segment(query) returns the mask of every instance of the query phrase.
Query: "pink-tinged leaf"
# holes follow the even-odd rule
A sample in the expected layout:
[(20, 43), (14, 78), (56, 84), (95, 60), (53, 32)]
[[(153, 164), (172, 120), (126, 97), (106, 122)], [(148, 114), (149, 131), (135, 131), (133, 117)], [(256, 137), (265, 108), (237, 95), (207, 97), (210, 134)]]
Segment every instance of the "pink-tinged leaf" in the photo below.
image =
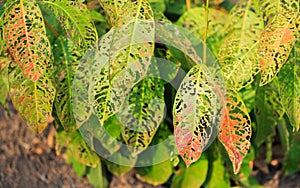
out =
[(192, 68), (183, 80), (176, 95), (173, 109), (175, 141), (180, 155), (188, 166), (199, 159), (204, 148), (209, 142), (214, 130), (214, 122), (217, 122), (215, 118), (217, 118), (217, 111), (216, 107), (217, 97), (213, 89), (211, 81), (212, 80), (208, 70), (202, 63)]
[(226, 96), (225, 106), (223, 107), (222, 114), (222, 118), (220, 126), (220, 131), (218, 137), (220, 141), (224, 146), (228, 154), (233, 166), (234, 173), (236, 174), (239, 172), (243, 159), (246, 155), (250, 147), (251, 127), (250, 118), (248, 114), (247, 109), (243, 102), (236, 92), (232, 91), (227, 91)]
[(259, 59), (259, 63), (261, 74), (260, 87), (272, 81), (280, 70), (283, 65), (287, 60), (299, 34), (299, 15), (294, 12), (288, 13), (290, 14), (282, 13), (277, 15), (274, 21), (265, 28), (261, 35), (261, 41), (259, 45), (258, 53), (260, 57)]
[(49, 68), (49, 66), (51, 59), (51, 55), (50, 44), (46, 35), (46, 31), (41, 11), (35, 1), (15, 1), (12, 6), (7, 6), (7, 9), (5, 10), (4, 21), (3, 36), (10, 55), (15, 63), (19, 66), (21, 70), (23, 75), (27, 78), (35, 82), (41, 77), (42, 77), (47, 67)]

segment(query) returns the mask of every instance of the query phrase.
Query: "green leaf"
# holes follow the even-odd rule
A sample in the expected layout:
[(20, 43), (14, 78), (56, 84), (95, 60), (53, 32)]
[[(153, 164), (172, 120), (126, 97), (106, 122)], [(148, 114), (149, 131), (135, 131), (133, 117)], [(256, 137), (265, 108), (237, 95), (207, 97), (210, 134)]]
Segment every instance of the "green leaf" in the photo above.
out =
[(300, 127), (300, 49), (299, 44), (300, 46), (300, 40), (298, 40), (290, 57), (290, 58), (289, 62), (284, 65), (278, 75), (278, 80), (281, 82), (278, 82), (279, 88), (279, 95), (281, 102), (282, 105), (289, 118), (290, 122), (293, 127), (295, 131), (299, 131)]
[(104, 188), (108, 187), (108, 182), (103, 173), (102, 166), (100, 162), (95, 168), (90, 168), (90, 170), (88, 174), (87, 173), (87, 177), (90, 183), (94, 186), (96, 187), (94, 188)]
[(53, 51), (55, 56), (54, 67), (54, 85), (56, 89), (56, 95), (54, 103), (57, 114), (60, 121), (62, 125), (66, 131), (72, 131), (78, 128), (80, 126), (77, 125), (73, 115), (73, 106), (72, 95), (73, 79), (75, 75), (75, 71), (79, 63), (79, 59), (83, 53), (77, 49), (73, 42), (64, 38), (58, 38), (55, 43)]
[(230, 187), (229, 177), (222, 161), (221, 157), (220, 155), (217, 159), (212, 162), (212, 166), (209, 166), (209, 170), (211, 171), (211, 174), (208, 180), (205, 180), (209, 182), (208, 183), (205, 187), (210, 188), (218, 188), (222, 187), (223, 188)]
[(300, 134), (299, 132), (295, 132), (291, 135), (290, 136), (290, 148), (288, 153), (287, 153), (285, 161), (283, 166), (283, 170), (285, 175), (289, 175), (294, 173), (300, 170)]
[(187, 188), (191, 188), (200, 187), (204, 182), (206, 178), (208, 169), (208, 160), (205, 158), (207, 157), (202, 157), (202, 158), (193, 164), (188, 168), (186, 168), (182, 165), (181, 167), (175, 174), (172, 181), (171, 188), (183, 188), (181, 187)]
[(151, 141), (165, 115), (164, 112), (165, 107), (164, 98), (164, 86), (162, 80), (152, 77), (151, 79), (151, 72), (159, 72), (158, 67), (150, 65), (149, 71), (150, 77), (143, 80), (132, 88), (132, 89), (127, 100), (124, 102), (123, 107), (117, 115), (119, 119), (125, 127), (122, 133), (123, 139), (127, 145), (133, 156), (135, 156), (143, 151), (147, 148)]
[(175, 141), (180, 155), (188, 166), (199, 159), (204, 148), (208, 144), (215, 129), (215, 125), (218, 121), (217, 111), (216, 107), (217, 97), (213, 87), (212, 78), (206, 65), (200, 64), (194, 66), (188, 73), (182, 82), (176, 94), (173, 108), (174, 126)]
[(47, 126), (53, 119), (51, 115), (52, 113), (52, 107), (55, 95), (55, 90), (52, 85), (51, 81), (46, 75), (46, 74), (41, 77), (35, 82), (32, 81), (23, 76), (20, 68), (11, 63), (11, 64), (8, 70), (9, 72), (9, 76), (10, 96), (14, 105), (22, 117), (27, 120), (29, 128), (33, 130), (38, 133), (42, 133)]
[(46, 30), (44, 24), (43, 17), (40, 9), (35, 1), (13, 1), (15, 2), (10, 2), (10, 6), (7, 6), (5, 10), (4, 21), (3, 36), (5, 43), (10, 55), (13, 60), (19, 67), (22, 72), (23, 76), (35, 82), (41, 78), (45, 74), (51, 70), (50, 66), (51, 58), (51, 53), (50, 44), (46, 35)]
[(255, 114), (256, 120), (255, 143), (258, 147), (269, 137), (273, 135), (274, 135), (275, 128), (279, 120), (282, 116), (283, 114), (283, 110), (280, 103), (278, 94), (275, 87), (273, 86), (268, 86), (260, 87), (258, 86), (256, 90), (255, 107)]
[(225, 38), (219, 52), (218, 59), (222, 69), (224, 78), (232, 89), (238, 90), (250, 84), (253, 80), (254, 76), (258, 70), (258, 57), (257, 52), (258, 46), (260, 39), (260, 34), (263, 29), (263, 20), (259, 11), (259, 4), (257, 0), (245, 0), (243, 1), (239, 1), (231, 11), (229, 20), (229, 24), (226, 30), (227, 33), (229, 33)]
[(86, 143), (82, 136), (78, 131), (74, 131), (70, 133), (68, 133), (64, 131), (56, 133), (56, 149), (59, 153), (64, 149), (62, 148), (67, 147), (67, 151), (66, 153), (68, 158), (68, 162), (77, 161), (87, 166), (96, 167), (99, 163), (100, 160), (97, 154), (93, 151), (90, 148)]
[(8, 58), (6, 58), (0, 57), (0, 104), (4, 105), (5, 103), (6, 105), (6, 101), (9, 91), (8, 74), (8, 63), (10, 62)]
[(218, 137), (220, 141), (225, 148), (232, 163), (234, 174), (238, 173), (242, 164), (242, 162), (248, 151), (251, 145), (250, 140), (252, 132), (251, 125), (251, 121), (245, 105), (241, 99), (238, 93), (232, 90), (226, 91), (226, 98), (225, 105), (222, 112), (222, 119), (220, 125)]
[[(173, 172), (173, 165), (171, 160), (167, 160), (163, 162), (158, 164), (153, 164), (152, 166), (140, 167), (136, 168), (137, 176), (140, 179), (155, 186), (164, 183), (169, 179)], [(164, 146), (160, 148), (159, 153), (158, 151), (152, 156), (156, 159), (160, 158), (160, 157), (164, 158), (164, 156), (168, 156), (169, 155), (168, 151), (170, 151)]]
[(97, 116), (92, 114), (89, 118), (79, 129), (84, 139), (90, 147), (100, 155), (105, 158), (105, 157), (109, 157), (114, 153), (119, 150), (121, 146), (121, 142), (112, 136), (108, 132), (103, 125), (101, 125), (99, 120)]
[(82, 0), (71, 1), (65, 0), (43, 0), (39, 2), (42, 8), (46, 7), (45, 11), (47, 12), (50, 9), (59, 21), (61, 25), (65, 30), (65, 35), (73, 41), (75, 45), (83, 49), (86, 49), (91, 46), (95, 45), (98, 40), (98, 36), (94, 25), (91, 19), (90, 12), (85, 5)]

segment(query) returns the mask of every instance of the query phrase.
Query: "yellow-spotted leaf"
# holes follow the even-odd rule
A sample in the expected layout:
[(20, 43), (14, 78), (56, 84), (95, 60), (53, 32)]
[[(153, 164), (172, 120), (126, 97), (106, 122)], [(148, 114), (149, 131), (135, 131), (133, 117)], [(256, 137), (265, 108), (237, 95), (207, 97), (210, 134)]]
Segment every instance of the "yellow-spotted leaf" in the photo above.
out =
[(43, 76), (46, 68), (50, 63), (51, 59), (51, 55), (50, 44), (46, 35), (46, 30), (44, 24), (43, 17), (40, 9), (35, 1), (15, 1), (10, 3), (5, 10), (3, 34), (6, 46), (9, 50), (9, 54), (13, 60), (19, 67), (25, 77), (35, 82), (36, 81)]
[(216, 126), (218, 116), (217, 115), (217, 97), (212, 84), (212, 78), (209, 74), (209, 71), (203, 63), (195, 66), (191, 69), (183, 80), (176, 94), (173, 108), (174, 128), (175, 140), (179, 153), (185, 162), (187, 166), (199, 159), (204, 148), (208, 144)]
[[(206, 41), (210, 49), (211, 49), (216, 55), (222, 43), (221, 38), (226, 34), (225, 31), (225, 26), (227, 22), (227, 17), (229, 16), (225, 13), (219, 10), (215, 9), (208, 9), (208, 20), (206, 20), (206, 9), (203, 7), (197, 7), (199, 8), (194, 8), (189, 10), (183, 14), (177, 22), (177, 24), (188, 29), (193, 32), (196, 36), (203, 40), (206, 36), (207, 37)], [(208, 29), (206, 22), (209, 22)]]
[(72, 1), (66, 0), (43, 0), (39, 2), (39, 3), (45, 12), (52, 11), (52, 12), (60, 22), (61, 26), (65, 29), (65, 35), (72, 40), (76, 46), (85, 49), (91, 46), (95, 45), (98, 40), (98, 35), (95, 27), (92, 21), (91, 17), (90, 12), (82, 0), (76, 0)]
[(29, 128), (33, 130), (38, 133), (42, 133), (47, 126), (53, 119), (51, 115), (52, 113), (52, 107), (55, 95), (55, 90), (50, 79), (44, 75), (39, 78), (36, 82), (34, 82), (23, 76), (20, 68), (13, 63), (10, 64), (9, 71), (9, 78), (10, 96), (14, 105), (22, 117), (27, 120)]
[(62, 125), (66, 131), (71, 131), (76, 129), (80, 126), (76, 124), (73, 113), (72, 89), (73, 85), (73, 80), (75, 75), (75, 71), (79, 63), (79, 59), (81, 58), (83, 52), (78, 50), (73, 42), (64, 38), (58, 38), (53, 48), (54, 56), (55, 61), (54, 62), (55, 67), (54, 68), (54, 85), (56, 89), (56, 95), (54, 103), (55, 108), (59, 119)]
[(128, 100), (124, 102), (123, 108), (117, 115), (121, 123), (126, 127), (122, 133), (123, 139), (128, 146), (133, 157), (145, 150), (148, 146), (152, 140), (164, 116), (164, 109), (165, 107), (163, 93), (164, 95), (164, 86), (162, 81), (158, 79), (152, 78), (146, 78), (132, 88), (132, 90), (129, 95)]
[(283, 65), (287, 60), (294, 45), (296, 40), (299, 35), (299, 31), (300, 27), (299, 26), (300, 22), (299, 5), (295, 11), (284, 11), (277, 14), (273, 22), (268, 25), (264, 30), (261, 35), (261, 40), (258, 51), (259, 57), (259, 66), (261, 71), (261, 75), (260, 86), (262, 86), (272, 81), (280, 70)]
[[(104, 10), (109, 19), (110, 23), (110, 25), (114, 26), (116, 23), (121, 13), (121, 12), (123, 5), (128, 1), (124, 0), (99, 0), (99, 2)], [(127, 10), (126, 12), (128, 13)]]
[(225, 104), (222, 111), (222, 117), (219, 130), (218, 138), (225, 148), (232, 163), (234, 173), (236, 174), (239, 172), (243, 159), (246, 155), (250, 147), (251, 128), (250, 119), (248, 114), (247, 109), (237, 92), (231, 90), (226, 92), (226, 97)]
[(229, 23), (226, 30), (228, 34), (225, 38), (223, 43), (219, 51), (218, 59), (221, 67), (223, 71), (223, 76), (231, 88), (238, 90), (250, 84), (254, 80), (254, 76), (257, 72), (258, 68), (258, 58), (257, 51), (260, 38), (260, 34), (263, 29), (263, 21), (261, 13), (259, 11), (259, 4), (257, 0), (244, 0), (238, 2), (235, 6), (230, 13)]

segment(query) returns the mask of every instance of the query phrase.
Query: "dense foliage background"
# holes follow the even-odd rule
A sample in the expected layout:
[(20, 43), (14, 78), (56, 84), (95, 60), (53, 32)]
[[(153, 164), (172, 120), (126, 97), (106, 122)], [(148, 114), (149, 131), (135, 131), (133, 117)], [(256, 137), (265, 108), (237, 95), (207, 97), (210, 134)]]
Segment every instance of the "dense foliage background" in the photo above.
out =
[[(300, 170), (300, 117), (299, 20), (299, 0), (241, 0), (237, 2), (226, 0), (196, 1), (184, 0), (101, 0), (97, 1), (67, 0), (9, 0), (0, 2), (0, 32), (0, 104), (5, 105), (9, 96), (17, 110), (27, 123), (29, 128), (40, 134), (50, 123), (56, 127), (56, 149), (58, 154), (64, 152), (65, 146), (68, 160), (73, 166), (79, 176), (85, 176), (97, 187), (106, 187), (108, 183), (105, 174), (105, 170), (119, 176), (132, 170), (143, 154), (147, 147), (159, 143), (174, 134), (178, 151), (153, 153), (155, 157), (167, 156), (171, 159), (156, 165), (135, 168), (136, 176), (143, 181), (155, 185), (163, 184), (172, 187), (202, 187), (259, 186), (257, 180), (250, 175), (253, 169), (253, 162), (262, 150), (266, 154), (265, 163), (272, 163), (272, 145), (275, 141), (280, 143), (285, 158), (282, 169), (285, 175), (292, 174)], [(174, 62), (178, 68), (165, 77), (170, 80), (176, 77), (180, 68), (187, 72), (177, 91), (169, 84), (159, 79), (145, 78), (149, 70), (158, 68), (151, 66), (151, 57), (159, 57)], [(109, 63), (99, 67), (95, 72), (87, 73), (88, 69), (80, 65), (80, 60), (87, 55), (90, 48), (99, 49), (101, 57), (109, 59)], [(119, 155), (120, 146), (119, 142), (128, 145), (128, 160), (132, 166), (122, 166), (108, 161), (102, 156), (97, 155), (95, 151), (105, 150), (108, 155)], [(81, 93), (86, 91), (87, 83), (83, 82), (80, 89), (75, 78), (84, 80), (95, 79), (97, 83), (90, 88), (94, 108), (89, 110), (84, 105), (85, 99), (79, 99)], [(128, 105), (132, 111), (133, 117), (125, 113), (123, 118), (134, 123), (138, 130), (133, 131), (118, 120), (117, 111), (125, 111), (122, 105), (125, 96), (129, 97)], [(161, 22), (172, 29), (172, 24), (186, 29), (174, 30), (174, 35), (156, 34)], [(155, 42), (158, 37), (174, 42), (177, 46), (183, 46), (190, 52), (196, 50), (192, 55), (174, 48), (167, 44), (163, 45)], [(165, 101), (167, 112), (165, 119), (161, 118), (164, 112), (162, 106), (151, 105), (152, 98), (158, 98)], [(196, 51), (197, 46), (184, 32), (192, 32), (201, 43), (203, 52)], [(84, 140), (77, 128), (86, 127), (92, 141)], [(205, 150), (213, 135), (214, 125), (217, 121), (219, 133), (213, 143)], [(131, 38), (127, 46), (119, 46), (116, 42), (127, 37)], [(118, 86), (125, 83), (130, 90), (115, 90), (114, 84)], [(140, 37), (140, 43), (132, 42), (141, 34), (151, 41), (145, 41)], [(104, 128), (109, 132), (112, 138), (107, 138), (103, 133)], [(215, 56), (218, 62), (211, 62), (210, 53)], [(211, 63), (216, 63), (219, 68), (211, 69)], [(140, 23), (147, 23), (146, 28), (140, 27)], [(115, 101), (109, 101), (110, 97), (116, 97)], [(112, 53), (109, 49), (119, 49)], [(133, 66), (136, 71), (129, 71)], [(122, 77), (124, 70), (127, 77)], [(96, 116), (91, 115), (92, 110)]]

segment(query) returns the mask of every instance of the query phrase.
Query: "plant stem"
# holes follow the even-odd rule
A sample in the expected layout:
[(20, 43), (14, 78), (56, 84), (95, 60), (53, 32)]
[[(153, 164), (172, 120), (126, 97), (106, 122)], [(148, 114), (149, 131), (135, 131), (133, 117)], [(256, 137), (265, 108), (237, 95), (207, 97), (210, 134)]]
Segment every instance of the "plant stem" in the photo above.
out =
[(186, 0), (186, 6), (187, 10), (190, 10), (191, 8), (191, 0)]

